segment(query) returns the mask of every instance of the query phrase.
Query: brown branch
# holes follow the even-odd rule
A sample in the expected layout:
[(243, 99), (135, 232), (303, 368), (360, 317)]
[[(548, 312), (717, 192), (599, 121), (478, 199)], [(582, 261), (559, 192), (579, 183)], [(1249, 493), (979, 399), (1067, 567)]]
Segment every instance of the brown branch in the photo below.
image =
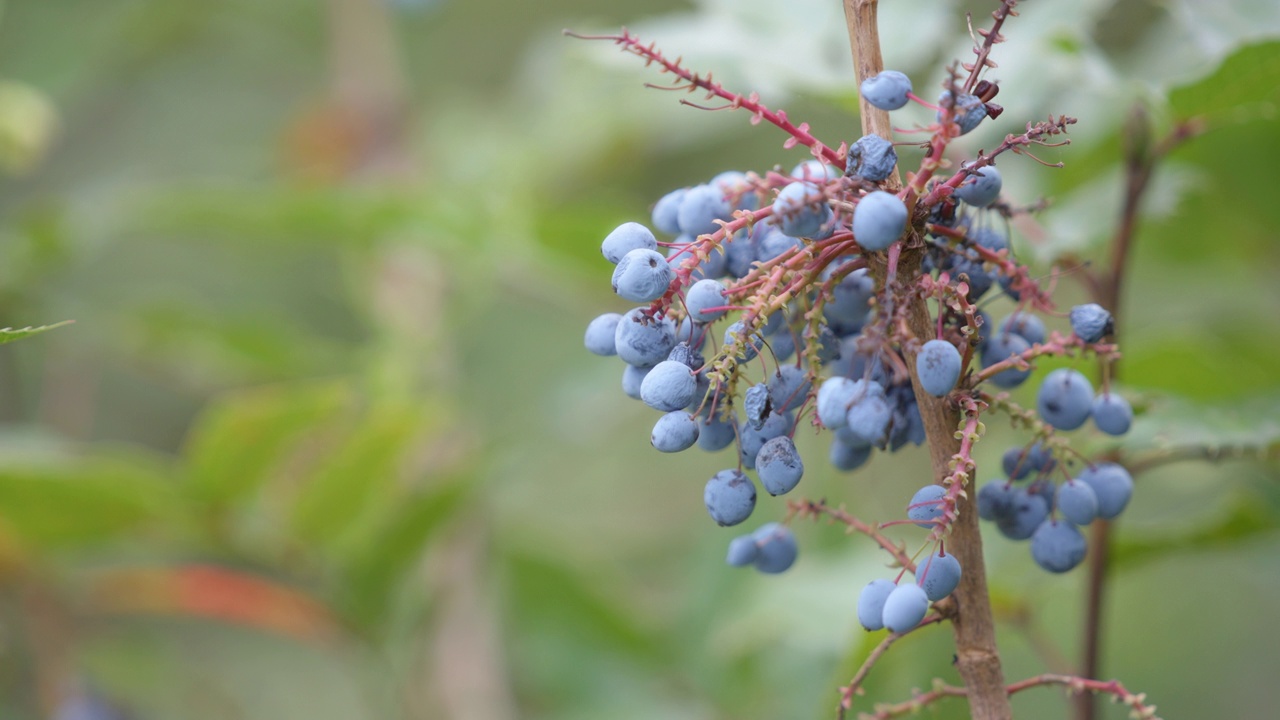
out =
[[(1120, 317), (1123, 284), (1136, 236), (1141, 205), (1156, 166), (1179, 145), (1204, 131), (1203, 123), (1195, 118), (1177, 125), (1153, 147), (1148, 146), (1149, 123), (1143, 111), (1139, 108), (1133, 112), (1126, 137), (1127, 145), (1126, 159), (1127, 173), (1125, 198), (1112, 245), (1110, 270), (1095, 287), (1095, 300), (1116, 317)], [(1097, 521), (1091, 528), (1089, 542), (1090, 549), (1086, 587), (1084, 633), (1080, 674), (1086, 677), (1097, 677), (1100, 673), (1101, 640), (1107, 572), (1109, 567), (1111, 521)], [(1095, 720), (1096, 704), (1090, 695), (1084, 695), (1077, 701), (1076, 720)], [(1111, 357), (1108, 370), (1112, 379), (1118, 376), (1117, 360)], [(1118, 343), (1118, 330), (1113, 335), (1113, 341)]]
[(925, 618), (916, 626), (902, 633), (891, 633), (877, 645), (864, 661), (849, 683), (841, 689), (841, 698), (837, 710), (837, 716), (839, 720), (843, 720), (847, 712), (852, 706), (853, 699), (863, 693), (861, 686), (873, 667), (888, 649), (893, 644), (899, 639), (915, 631), (927, 626), (942, 622), (946, 617), (942, 612)]
[[(1003, 674), (997, 649), (976, 509), (968, 496), (960, 496), (956, 505), (957, 519), (952, 528), (952, 552), (965, 570), (960, 583), (951, 596), (958, 609), (952, 623), (957, 651), (956, 666), (968, 689), (971, 716), (983, 720), (1009, 720), (1012, 716), (1004, 686)], [(955, 434), (960, 425), (960, 415), (957, 408), (945, 399), (932, 397), (919, 386), (914, 353), (905, 353), (929, 446), (934, 477), (938, 482), (951, 473), (950, 460), (960, 450), (960, 441)], [(858, 83), (883, 70), (876, 18), (878, 0), (845, 0), (844, 7)], [(915, 337), (933, 337), (934, 330), (925, 298), (913, 293), (904, 308), (907, 324)], [(902, 241), (904, 248), (897, 270), (904, 277), (917, 277), (923, 254), (923, 244), (918, 227), (912, 227)], [(876, 134), (891, 140), (892, 131), (887, 112), (873, 108), (860, 97), (863, 134)], [(884, 288), (887, 272), (884, 257), (878, 253), (869, 256), (869, 267), (880, 288)], [(888, 179), (886, 190), (894, 192), (902, 186), (897, 172)]]
[(815, 520), (823, 514), (847, 526), (849, 530), (861, 533), (876, 541), (883, 549), (890, 553), (900, 565), (910, 571), (914, 571), (914, 564), (911, 557), (900, 544), (894, 542), (879, 532), (878, 528), (862, 521), (850, 514), (842, 507), (834, 508), (821, 501), (816, 502), (805, 499), (787, 502), (788, 512), (802, 518)]
[[(1156, 714), (1156, 706), (1147, 703), (1145, 694), (1131, 692), (1117, 680), (1101, 681), (1061, 674), (1043, 674), (1007, 685), (1004, 689), (1008, 696), (1031, 688), (1055, 685), (1065, 686), (1069, 692), (1083, 693), (1087, 697), (1103, 694), (1112, 696), (1113, 700), (1124, 704), (1131, 709), (1131, 717), (1147, 720), (1161, 720)], [(951, 686), (939, 681), (934, 683), (934, 689), (926, 693), (915, 693), (912, 699), (901, 703), (878, 705), (874, 713), (859, 714), (859, 720), (884, 720), (918, 712), (922, 708), (945, 697), (960, 697), (969, 695), (967, 688)]]

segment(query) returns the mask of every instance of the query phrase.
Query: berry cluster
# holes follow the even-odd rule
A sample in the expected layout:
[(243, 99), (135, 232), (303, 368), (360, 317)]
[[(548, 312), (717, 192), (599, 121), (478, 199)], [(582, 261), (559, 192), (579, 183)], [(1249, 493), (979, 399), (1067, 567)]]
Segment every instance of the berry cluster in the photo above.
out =
[[(892, 451), (927, 440), (917, 397), (943, 398), (963, 410), (963, 442), (951, 474), (921, 488), (907, 505), (906, 518), (876, 526), (912, 523), (931, 531), (916, 560), (902, 556), (903, 574), (868, 584), (858, 602), (858, 617), (866, 628), (904, 632), (921, 622), (930, 604), (948, 596), (961, 581), (961, 563), (943, 547), (975, 467), (970, 455), (983, 411), (1005, 409), (1035, 429), (1037, 442), (1011, 452), (1007, 480), (982, 488), (979, 512), (1009, 537), (1031, 538), (1035, 562), (1057, 573), (1072, 568), (1085, 554), (1078, 525), (1117, 514), (1129, 500), (1114, 466), (1092, 465), (1054, 493), (1050, 474), (1065, 463), (1070, 447), (1054, 433), (1079, 428), (1090, 416), (1104, 433), (1125, 433), (1133, 414), (1124, 399), (1105, 390), (1095, 397), (1088, 379), (1072, 369), (1054, 370), (1043, 379), (1038, 395), (1037, 416), (1014, 406), (1003, 392), (1028, 380), (1034, 359), (1047, 355), (1116, 354), (1104, 341), (1113, 329), (1110, 313), (1094, 304), (1071, 310), (1071, 335), (1048, 331), (1041, 317), (1054, 311), (1047, 292), (1011, 254), (1006, 221), (1017, 211), (1001, 201), (1003, 180), (993, 161), (1005, 151), (1026, 155), (1075, 121), (1065, 116), (1036, 124), (944, 175), (947, 142), (1000, 113), (994, 85), (972, 77), (961, 86), (954, 72), (936, 105), (919, 99), (903, 73), (884, 71), (861, 84), (862, 97), (872, 106), (891, 111), (915, 101), (937, 112), (922, 167), (897, 191), (895, 145), (874, 134), (833, 150), (778, 113), (684, 70), (625, 33), (610, 39), (687, 82), (779, 126), (815, 155), (786, 173), (725, 171), (698, 185), (674, 190), (655, 202), (649, 226), (627, 221), (608, 234), (601, 244), (616, 294), (639, 307), (599, 316), (588, 325), (584, 344), (594, 353), (621, 357), (623, 391), (659, 412), (650, 443), (662, 452), (736, 450), (735, 462), (705, 482), (704, 501), (710, 517), (720, 526), (737, 526), (753, 515), (758, 483), (773, 497), (793, 491), (806, 470), (793, 438), (803, 424), (831, 431), (829, 463), (843, 472), (862, 467), (875, 450)], [(771, 523), (729, 542), (727, 562), (769, 573), (784, 572), (797, 558), (796, 540), (785, 524)], [(936, 301), (931, 337), (912, 330), (906, 307)], [(997, 326), (978, 303), (1001, 294), (1017, 305)], [(916, 265), (900, 265), (908, 246)], [(1011, 483), (1036, 475), (1025, 489)], [(917, 582), (899, 582), (908, 569)]]

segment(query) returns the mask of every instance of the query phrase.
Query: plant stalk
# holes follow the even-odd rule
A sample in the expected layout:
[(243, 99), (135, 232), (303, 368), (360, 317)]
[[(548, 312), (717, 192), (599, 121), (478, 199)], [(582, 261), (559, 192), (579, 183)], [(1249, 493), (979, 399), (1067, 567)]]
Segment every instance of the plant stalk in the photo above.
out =
[[(957, 506), (958, 517), (953, 525), (949, 546), (964, 569), (960, 584), (951, 596), (958, 607), (952, 621), (957, 653), (956, 667), (966, 685), (971, 717), (977, 720), (1009, 720), (1012, 716), (995, 639), (995, 627), (990, 605), (977, 514), (970, 497), (962, 496)], [(915, 369), (915, 357), (906, 353), (915, 393), (926, 430), (934, 477), (938, 481), (950, 474), (949, 462), (959, 449), (960, 441), (956, 436), (961, 420), (958, 408), (946, 400), (931, 396), (919, 386)], [(858, 82), (881, 71), (883, 67), (877, 24), (878, 0), (844, 0), (844, 8)], [(926, 300), (911, 294), (906, 310), (908, 326), (918, 338), (932, 337), (933, 327)], [(902, 241), (904, 246), (897, 270), (900, 277), (911, 278), (917, 276), (923, 255), (923, 245), (914, 230)], [(860, 98), (862, 132), (892, 139), (892, 130), (887, 112), (874, 108)], [(871, 271), (881, 285), (885, 282), (887, 270), (883, 256), (876, 255), (869, 263)], [(896, 191), (902, 187), (897, 170), (885, 183), (885, 190)]]

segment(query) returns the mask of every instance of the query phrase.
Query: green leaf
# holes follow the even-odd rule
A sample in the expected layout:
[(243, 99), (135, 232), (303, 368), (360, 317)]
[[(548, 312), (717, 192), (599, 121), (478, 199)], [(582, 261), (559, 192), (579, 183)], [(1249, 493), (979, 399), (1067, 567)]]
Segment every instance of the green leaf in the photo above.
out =
[(1275, 80), (1280, 76), (1280, 41), (1270, 41), (1247, 46), (1239, 49), (1224, 61), (1213, 74), (1190, 85), (1175, 89), (1170, 96), (1171, 105), (1180, 117), (1203, 116), (1214, 122), (1237, 122), (1274, 113), (1276, 105), (1280, 100), (1280, 85)]
[(425, 414), (422, 406), (375, 407), (366, 416), (358, 418), (350, 435), (333, 438), (334, 448), (328, 453), (321, 452), (316, 461), (314, 473), (303, 481), (304, 485), (293, 511), (291, 524), (295, 535), (309, 544), (331, 547), (341, 542), (344, 532), (352, 526), (369, 504), (394, 487), (401, 478), (405, 455), (425, 430)]
[(626, 654), (638, 659), (656, 660), (661, 657), (658, 635), (637, 622), (635, 613), (628, 612), (629, 604), (624, 600), (607, 598), (592, 579), (575, 573), (572, 569), (551, 559), (527, 554), (512, 553), (506, 557), (509, 597), (520, 599), (510, 610), (525, 633), (535, 632), (562, 651), (569, 646), (576, 653), (589, 651), (593, 648), (612, 654)]
[(0, 467), (0, 519), (22, 539), (36, 548), (60, 548), (96, 546), (109, 539), (137, 533), (154, 522), (170, 522), (179, 514), (172, 482), (163, 468), (146, 455), (92, 456), (74, 461)]
[(344, 603), (347, 615), (366, 627), (374, 625), (378, 620), (389, 616), (388, 608), (393, 594), (416, 564), (430, 540), (468, 497), (469, 478), (449, 478), (444, 485), (427, 492), (401, 499), (384, 522), (380, 533), (363, 543), (345, 558)]
[(1238, 493), (1225, 513), (1213, 522), (1172, 537), (1122, 539), (1113, 544), (1111, 563), (1115, 569), (1160, 558), (1184, 553), (1223, 549), (1263, 534), (1272, 533), (1276, 530), (1276, 512), (1270, 505), (1247, 493)]
[(1108, 438), (1104, 444), (1124, 452), (1122, 462), (1141, 464), (1159, 461), (1163, 456), (1213, 459), (1226, 456), (1263, 457), (1280, 450), (1280, 420), (1275, 411), (1280, 399), (1273, 395), (1257, 397), (1230, 405), (1209, 406), (1171, 397), (1154, 398), (1140, 403), (1130, 432), (1121, 438)]
[(256, 491), (291, 454), (307, 433), (352, 404), (352, 393), (345, 383), (326, 383), (307, 386), (287, 386), (258, 388), (233, 395), (221, 401), (203, 413), (188, 436), (185, 454), (191, 490), (199, 500), (219, 504), (232, 503)]
[(42, 326), (29, 326), (21, 329), (7, 328), (0, 329), (0, 344), (6, 343), (18, 340), (71, 324), (75, 321), (70, 320)]

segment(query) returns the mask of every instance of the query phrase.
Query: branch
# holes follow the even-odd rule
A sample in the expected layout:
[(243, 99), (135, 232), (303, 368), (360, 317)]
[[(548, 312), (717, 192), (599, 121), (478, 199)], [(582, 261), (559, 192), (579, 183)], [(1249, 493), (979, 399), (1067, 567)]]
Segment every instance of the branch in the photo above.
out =
[(745, 109), (752, 113), (752, 123), (757, 124), (763, 119), (788, 133), (791, 138), (783, 145), (789, 148), (798, 143), (810, 148), (815, 156), (843, 170), (844, 159), (839, 152), (825, 145), (810, 133), (808, 123), (793, 124), (782, 110), (772, 111), (759, 101), (758, 94), (753, 92), (750, 96), (744, 96), (725, 90), (722, 85), (713, 81), (710, 74), (704, 77), (681, 66), (679, 60), (671, 61), (664, 57), (654, 44), (642, 45), (639, 39), (623, 28), (620, 35), (587, 36), (564, 30), (565, 35), (579, 39), (596, 40), (608, 40), (622, 46), (622, 50), (644, 59), (647, 65), (655, 63), (661, 66), (661, 72), (675, 74), (682, 82), (666, 89), (686, 89), (691, 92), (698, 88), (706, 91), (708, 98), (721, 98), (729, 104), (715, 109)]
[[(1075, 676), (1055, 674), (1043, 674), (1005, 686), (1006, 694), (1010, 695), (1035, 687), (1054, 685), (1064, 685), (1070, 692), (1097, 695), (1110, 695), (1114, 701), (1130, 707), (1130, 717), (1140, 720), (1161, 720), (1156, 714), (1156, 706), (1147, 704), (1145, 694), (1131, 692), (1117, 680), (1105, 681), (1092, 680)], [(911, 700), (895, 704), (878, 704), (873, 713), (861, 713), (858, 720), (886, 720), (917, 712), (926, 706), (946, 697), (960, 697), (969, 695), (966, 688), (953, 686), (937, 681), (932, 691), (925, 693), (916, 693)]]
[(843, 720), (847, 711), (851, 708), (854, 697), (864, 694), (861, 685), (877, 662), (889, 648), (893, 644), (899, 639), (915, 631), (927, 626), (941, 622), (944, 618), (944, 614), (938, 613), (924, 618), (919, 624), (903, 633), (891, 633), (880, 642), (875, 649), (871, 652), (855, 674), (848, 685), (841, 688), (841, 698), (837, 710), (837, 718)]
[(900, 565), (910, 571), (914, 571), (914, 562), (901, 544), (897, 544), (880, 533), (877, 527), (867, 524), (845, 511), (843, 507), (833, 508), (821, 500), (816, 502), (805, 499), (787, 502), (788, 514), (807, 519), (814, 520), (823, 515), (830, 517), (833, 521), (842, 523), (848, 527), (848, 532), (859, 532), (873, 539), (885, 550), (890, 553)]

